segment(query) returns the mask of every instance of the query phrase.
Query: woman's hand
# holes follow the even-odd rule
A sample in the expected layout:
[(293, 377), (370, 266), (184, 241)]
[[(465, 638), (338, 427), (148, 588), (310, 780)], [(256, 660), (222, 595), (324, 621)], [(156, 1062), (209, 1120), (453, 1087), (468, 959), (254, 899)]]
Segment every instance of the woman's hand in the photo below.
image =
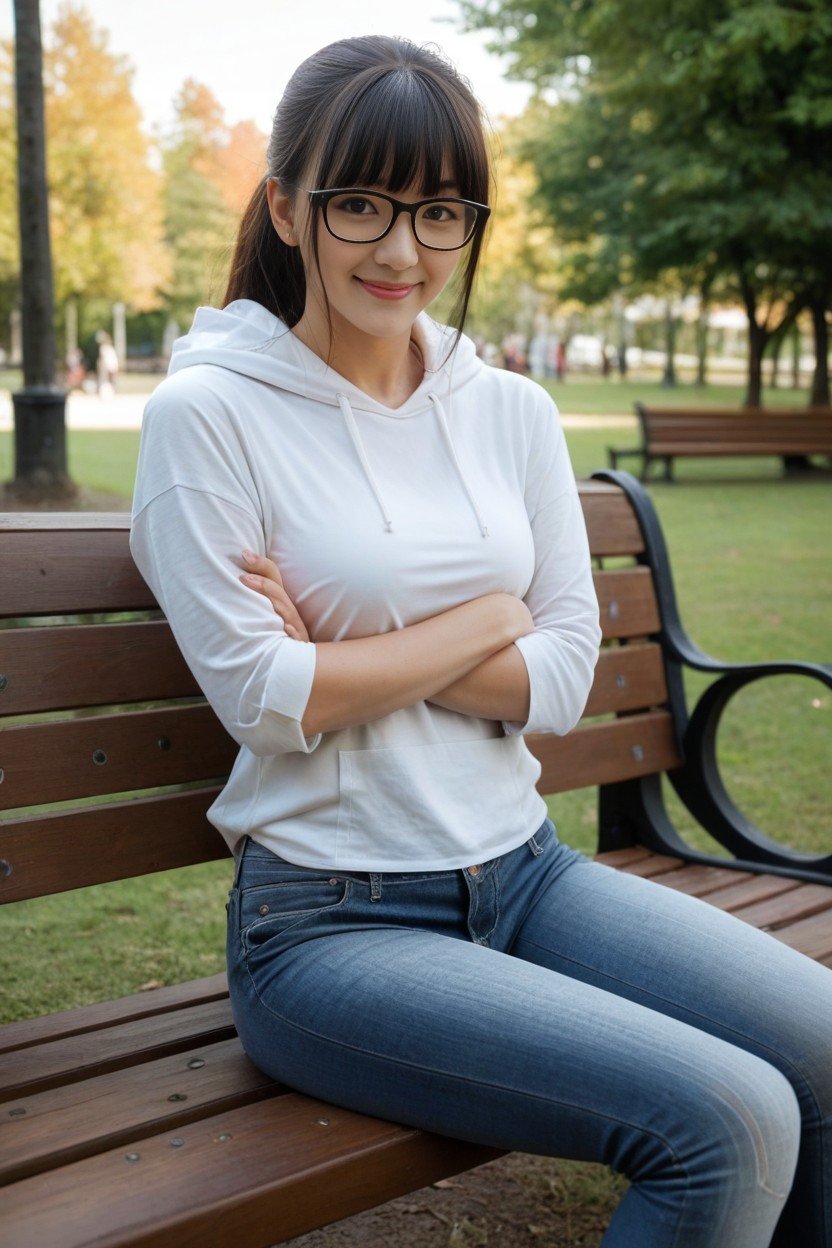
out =
[[(263, 594), (270, 600), (275, 611), (283, 617), (285, 630), (288, 636), (306, 642), (310, 641), (306, 627), (285, 589), (280, 572), (276, 564), (266, 557), (243, 551), (243, 560), (251, 572), (243, 574), (238, 578), (250, 587)], [(253, 557), (247, 558), (247, 553)]]

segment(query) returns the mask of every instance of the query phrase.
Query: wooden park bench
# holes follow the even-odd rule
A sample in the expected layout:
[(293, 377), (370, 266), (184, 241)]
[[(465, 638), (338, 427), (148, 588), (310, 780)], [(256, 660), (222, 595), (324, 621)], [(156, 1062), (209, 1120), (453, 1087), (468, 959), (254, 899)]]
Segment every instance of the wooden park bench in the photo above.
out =
[[(4, 1026), (0, 1031), (2, 1101), (0, 1240), (5, 1248), (178, 1248), (266, 1248), (504, 1155), (504, 1151), (478, 1146), (341, 1109), (279, 1086), (248, 1060), (235, 1034), (224, 972)], [(18, 626), (0, 628), (0, 805), (0, 896), (10, 902), (227, 858), (230, 885), (234, 861), (206, 815), (238, 753), (184, 663), (167, 623), (130, 557), (128, 513), (0, 514), (0, 611)], [(808, 662), (721, 663), (698, 650), (680, 624), (662, 531), (647, 492), (629, 473), (602, 470), (580, 483), (605, 639), (583, 722), (565, 737), (549, 734), (526, 738), (542, 765), (541, 794), (599, 785), (598, 860), (706, 899), (832, 967), (832, 855), (811, 858), (769, 840), (736, 809), (723, 787), (713, 758), (717, 724), (732, 694), (765, 675), (800, 672), (832, 688), (832, 668)], [(696, 852), (677, 835), (662, 799), (662, 776), (731, 858)], [(686, 707), (681, 675), (685, 665), (714, 676), (691, 714)]]
[(677, 456), (795, 456), (826, 455), (832, 463), (832, 408), (775, 409), (711, 409), (653, 408), (637, 402), (635, 406), (640, 422), (641, 446), (626, 448), (607, 447), (608, 463), (614, 470), (622, 457), (637, 456), (642, 457), (641, 480), (646, 481), (650, 464), (657, 459), (665, 461), (664, 480), (672, 481), (672, 463)]

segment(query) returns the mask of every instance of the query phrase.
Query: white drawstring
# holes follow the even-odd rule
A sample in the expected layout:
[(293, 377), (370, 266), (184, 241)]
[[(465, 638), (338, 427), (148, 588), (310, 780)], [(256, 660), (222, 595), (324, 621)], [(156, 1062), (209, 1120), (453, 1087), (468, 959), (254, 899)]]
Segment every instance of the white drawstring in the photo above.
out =
[[(381, 491), (367, 457), (348, 397), (342, 392), (337, 392), (338, 402), (345, 419), (351, 439), (368, 480), (376, 498), (385, 522), (385, 530), (392, 533), (392, 521), (387, 510)], [(489, 531), (480, 511), (472, 490), (466, 478), (454, 446), (441, 400), (434, 392), (429, 392), (427, 397), (432, 401), (454, 466), (474, 512), (483, 537), (489, 537)]]
[(489, 531), (480, 511), (472, 490), (469, 485), (458, 457), (452, 440), (445, 413), (440, 398), (434, 393), (429, 391), (428, 396), (433, 402), (453, 461), (460, 479), (476, 516), (483, 537), (489, 536)]
[(378, 502), (385, 521), (385, 528), (387, 532), (392, 532), (392, 521), (388, 513), (380, 490), (366, 455), (349, 401), (346, 395), (341, 392), (337, 392), (337, 397), (348, 427), (352, 440), (369, 482)]

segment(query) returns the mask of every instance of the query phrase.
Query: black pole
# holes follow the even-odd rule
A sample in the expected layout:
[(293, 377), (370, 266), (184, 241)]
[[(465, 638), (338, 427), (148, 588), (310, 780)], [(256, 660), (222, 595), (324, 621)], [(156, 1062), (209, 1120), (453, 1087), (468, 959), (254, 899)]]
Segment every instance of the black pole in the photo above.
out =
[(39, 0), (14, 0), (15, 30), (15, 81), (17, 120), (23, 367), (23, 389), (13, 393), (15, 478), (4, 483), (7, 498), (30, 499), (69, 499), (77, 497), (78, 488), (67, 473), (65, 408), (66, 392), (55, 380), (56, 347), (54, 321), (54, 294), (48, 211), (41, 31)]

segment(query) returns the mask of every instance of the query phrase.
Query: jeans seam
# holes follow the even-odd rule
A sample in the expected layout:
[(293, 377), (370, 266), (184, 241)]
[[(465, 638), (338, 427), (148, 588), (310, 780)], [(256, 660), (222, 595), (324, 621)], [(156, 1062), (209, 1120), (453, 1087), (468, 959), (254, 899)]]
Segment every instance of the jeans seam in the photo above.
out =
[[(326, 1036), (291, 1020), (272, 1009), (259, 993), (245, 957), (243, 963), (257, 1000), (264, 1009), (287, 1026), (305, 1035), (321, 1040), (338, 1048), (358, 1053), (395, 1066), (404, 1066), (429, 1074), (435, 1074), (464, 1083), (476, 1088), (489, 1087), (529, 1099), (560, 1107), (566, 1106), (579, 1112), (590, 1114), (619, 1126), (623, 1125), (660, 1140), (668, 1150), (675, 1164), (684, 1174), (688, 1184), (679, 1218), (680, 1224), (687, 1198), (691, 1175), (681, 1161), (671, 1143), (659, 1132), (618, 1117), (566, 1101), (540, 1095), (517, 1088), (482, 1080), (474, 1080), (456, 1073), (418, 1065), (405, 1059), (391, 1057)], [(678, 1226), (674, 1243), (678, 1235)]]

